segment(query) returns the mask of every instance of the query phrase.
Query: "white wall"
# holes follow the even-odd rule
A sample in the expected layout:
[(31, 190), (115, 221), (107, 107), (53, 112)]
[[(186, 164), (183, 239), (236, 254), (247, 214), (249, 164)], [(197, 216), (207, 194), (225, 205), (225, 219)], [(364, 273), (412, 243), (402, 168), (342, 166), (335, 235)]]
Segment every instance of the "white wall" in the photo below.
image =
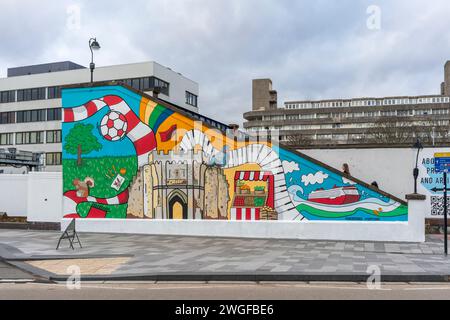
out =
[(62, 215), (62, 173), (34, 172), (24, 175), (0, 175), (0, 212), (5, 212), (12, 217), (18, 216), (27, 218), (29, 222), (60, 222)]
[(44, 173), (38, 172), (40, 173), (30, 173), (28, 176), (28, 200), (27, 198), (28, 211), (27, 220), (30, 222), (59, 222), (62, 217), (62, 195), (63, 191), (62, 182), (62, 173), (52, 173), (48, 172)]
[[(111, 219), (80, 219), (75, 222), (77, 230), (83, 232), (108, 233), (147, 234), (156, 235), (171, 235), (248, 238), (284, 239), (323, 240), (370, 241), (405, 242), (425, 242), (425, 220), (423, 207), (424, 201), (409, 201), (409, 222), (369, 222), (335, 221), (309, 221), (305, 222), (291, 221), (223, 221), (189, 220), (182, 221), (168, 220), (139, 220), (127, 219), (123, 220)], [(62, 231), (70, 224), (71, 219), (63, 219), (61, 223)]]
[[(424, 225), (425, 201), (409, 201), (409, 222), (382, 222), (320, 221), (295, 222), (287, 221), (267, 222), (263, 221), (251, 222), (227, 221), (203, 221), (193, 220), (181, 221), (159, 220), (105, 219), (81, 219), (76, 222), (78, 230), (84, 232), (177, 235), (253, 238), (335, 240), (369, 241), (424, 242)], [(62, 230), (66, 227), (70, 220), (62, 218), (62, 173), (39, 172), (26, 175), (0, 175), (0, 211), (5, 211), (11, 216), (27, 216), (29, 222), (62, 222)]]
[(342, 163), (348, 163), (350, 167), (350, 171), (352, 176), (370, 184), (376, 180), (380, 189), (393, 195), (405, 200), (405, 196), (414, 192), (414, 187), (413, 170), (415, 166), (415, 159), (417, 151), (411, 148), (384, 148), (380, 149), (326, 149), (298, 150), (305, 154), (329, 165), (341, 171)]
[(0, 175), (0, 212), (5, 212), (11, 217), (26, 217), (27, 215), (28, 183), (28, 175)]

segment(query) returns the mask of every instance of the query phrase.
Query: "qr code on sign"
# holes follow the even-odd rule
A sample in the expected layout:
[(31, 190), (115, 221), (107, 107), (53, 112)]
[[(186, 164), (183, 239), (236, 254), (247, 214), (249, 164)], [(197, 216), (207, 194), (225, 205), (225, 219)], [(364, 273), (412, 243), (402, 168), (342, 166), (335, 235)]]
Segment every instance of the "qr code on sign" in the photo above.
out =
[[(434, 216), (443, 216), (444, 214), (444, 197), (443, 197), (433, 196), (435, 197), (431, 197), (431, 215)], [(447, 211), (449, 215), (450, 213), (450, 197), (448, 197), (447, 200), (448, 206)]]

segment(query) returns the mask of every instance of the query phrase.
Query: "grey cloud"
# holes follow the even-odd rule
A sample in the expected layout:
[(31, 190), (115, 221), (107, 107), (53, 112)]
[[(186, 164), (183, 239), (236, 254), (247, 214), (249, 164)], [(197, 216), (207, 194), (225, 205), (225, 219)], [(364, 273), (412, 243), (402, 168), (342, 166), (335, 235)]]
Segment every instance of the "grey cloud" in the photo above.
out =
[[(251, 78), (271, 77), (282, 101), (294, 99), (437, 93), (441, 79), (443, 63), (450, 57), (450, 39), (447, 0), (435, 0), (432, 6), (426, 0), (400, 1), (379, 0), (376, 4), (382, 8), (382, 30), (373, 31), (366, 28), (366, 9), (373, 1), (329, 0), (304, 1), (232, 0), (191, 0), (149, 1), (139, 0), (126, 3), (122, 1), (1, 1), (0, 25), (10, 31), (2, 43), (1, 64), (24, 64), (69, 59), (86, 65), (90, 56), (85, 43), (90, 35), (96, 35), (104, 48), (98, 53), (97, 64), (102, 65), (147, 60), (155, 60), (199, 82), (201, 90), (201, 112), (225, 122), (242, 123), (242, 113), (251, 109)], [(79, 4), (82, 8), (81, 29), (76, 31), (66, 29), (66, 7), (71, 4)], [(29, 17), (25, 24), (19, 19)]]

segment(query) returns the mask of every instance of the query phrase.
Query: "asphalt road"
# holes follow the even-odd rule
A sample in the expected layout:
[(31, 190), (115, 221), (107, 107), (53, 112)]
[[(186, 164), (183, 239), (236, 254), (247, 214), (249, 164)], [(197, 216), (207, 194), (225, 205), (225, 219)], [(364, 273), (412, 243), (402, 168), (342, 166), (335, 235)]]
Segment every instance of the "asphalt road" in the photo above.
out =
[(99, 299), (152, 300), (269, 300), (299, 299), (304, 300), (312, 299), (316, 300), (325, 299), (367, 299), (371, 300), (386, 299), (424, 299), (428, 300), (437, 299), (450, 299), (450, 283), (412, 284), (405, 283), (383, 284), (379, 290), (369, 290), (365, 284), (351, 283), (221, 283), (82, 283), (80, 290), (68, 290), (65, 284), (47, 284), (29, 283), (21, 284), (0, 284), (0, 300), (43, 299), (59, 300), (80, 299), (95, 300)]

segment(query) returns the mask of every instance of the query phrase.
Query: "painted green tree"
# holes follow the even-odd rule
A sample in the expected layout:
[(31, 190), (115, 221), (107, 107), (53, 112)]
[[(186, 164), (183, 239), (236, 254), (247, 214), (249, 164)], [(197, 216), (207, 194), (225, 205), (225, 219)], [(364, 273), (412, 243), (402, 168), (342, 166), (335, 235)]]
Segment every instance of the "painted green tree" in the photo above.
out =
[(86, 155), (94, 151), (101, 151), (102, 147), (97, 138), (93, 135), (92, 131), (94, 128), (94, 126), (90, 124), (86, 125), (82, 124), (76, 124), (70, 131), (66, 137), (65, 140), (64, 150), (68, 153), (73, 155), (77, 155), (77, 165), (80, 166), (82, 165), (82, 155)]

